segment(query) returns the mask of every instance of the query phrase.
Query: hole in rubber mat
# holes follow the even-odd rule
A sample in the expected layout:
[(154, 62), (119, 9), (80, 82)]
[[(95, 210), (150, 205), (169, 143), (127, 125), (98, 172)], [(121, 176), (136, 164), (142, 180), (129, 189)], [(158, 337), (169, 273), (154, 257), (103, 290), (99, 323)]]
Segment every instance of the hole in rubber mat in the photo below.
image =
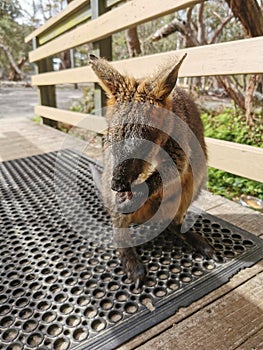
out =
[[(262, 241), (250, 234), (213, 216), (203, 213), (197, 219), (192, 229), (207, 238), (215, 248), (218, 261), (209, 260), (192, 251), (181, 242), (175, 242), (171, 233), (167, 231), (138, 247), (138, 251), (149, 272), (144, 285), (139, 289), (128, 279), (119, 263), (118, 257), (111, 242), (111, 224), (100, 200), (92, 179), (89, 164), (96, 164), (92, 160), (72, 151), (64, 150), (62, 162), (57, 169), (62, 175), (57, 183), (65, 193), (65, 204), (62, 209), (57, 200), (53, 177), (57, 154), (51, 153), (2, 163), (0, 170), (0, 195), (3, 199), (0, 204), (0, 349), (112, 349), (173, 314), (181, 306), (186, 306), (222, 284), (242, 268), (252, 265), (262, 257)], [(73, 177), (70, 169), (77, 167)]]

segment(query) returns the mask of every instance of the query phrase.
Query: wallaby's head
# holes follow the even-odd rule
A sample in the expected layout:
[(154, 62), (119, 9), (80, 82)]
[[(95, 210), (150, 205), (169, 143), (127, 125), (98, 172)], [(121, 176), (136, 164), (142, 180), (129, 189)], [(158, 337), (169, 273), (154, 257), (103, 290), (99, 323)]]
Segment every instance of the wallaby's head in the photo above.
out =
[(116, 70), (109, 62), (102, 58), (99, 58), (94, 55), (89, 55), (89, 63), (99, 79), (100, 84), (106, 93), (108, 98), (108, 105), (114, 105), (127, 102), (139, 102), (163, 107), (167, 108), (169, 104), (169, 96), (175, 86), (178, 76), (179, 69), (187, 54), (185, 54), (179, 62), (172, 67), (170, 66), (166, 67), (158, 72), (154, 77), (137, 80), (128, 76), (123, 75)]
[[(114, 162), (113, 166), (112, 181), (112, 190), (119, 192), (127, 192), (131, 191), (131, 184), (135, 183), (139, 184), (145, 181), (154, 171), (156, 151), (151, 145), (153, 144), (161, 146), (167, 141), (168, 133), (162, 132), (164, 124), (167, 123), (165, 111), (171, 109), (171, 99), (170, 95), (175, 86), (178, 76), (179, 69), (186, 55), (173, 67), (165, 68), (154, 77), (139, 80), (123, 75), (104, 59), (90, 55), (90, 63), (92, 68), (98, 77), (101, 85), (108, 97), (108, 107), (107, 116), (108, 128), (106, 142), (112, 145)], [(149, 141), (145, 143), (144, 140)]]

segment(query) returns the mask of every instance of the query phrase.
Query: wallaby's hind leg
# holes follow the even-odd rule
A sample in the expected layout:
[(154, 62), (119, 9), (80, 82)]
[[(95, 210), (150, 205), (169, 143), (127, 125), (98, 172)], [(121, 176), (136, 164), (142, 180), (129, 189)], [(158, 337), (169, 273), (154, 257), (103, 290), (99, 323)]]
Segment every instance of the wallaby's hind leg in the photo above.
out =
[(126, 274), (127, 274), (128, 278), (132, 280), (135, 284), (135, 287), (138, 288), (144, 280), (146, 273), (146, 269), (141, 260), (134, 247), (130, 247), (128, 248), (119, 248), (118, 251), (120, 255), (120, 260)]
[(118, 228), (114, 227), (114, 241), (117, 247), (117, 251), (119, 252), (120, 257), (119, 257), (124, 270), (130, 280), (131, 279), (135, 284), (135, 287), (138, 288), (144, 280), (146, 273), (146, 269), (141, 260), (134, 247), (131, 246), (130, 232), (128, 228)]
[(214, 250), (207, 240), (197, 233), (190, 230), (184, 233), (181, 232), (181, 228), (187, 211), (190, 205), (192, 200), (193, 186), (193, 178), (190, 172), (182, 179), (182, 192), (180, 205), (176, 214), (173, 220), (168, 227), (168, 229), (176, 234), (180, 238), (192, 247), (198, 252), (202, 254), (205, 257), (211, 259), (214, 255)]
[(190, 230), (184, 233), (181, 232), (181, 224), (178, 224), (177, 219), (174, 221), (172, 221), (168, 227), (168, 229), (174, 233), (181, 239), (191, 246), (197, 252), (209, 259), (213, 259), (215, 253), (213, 248), (205, 238), (204, 238), (199, 234)]

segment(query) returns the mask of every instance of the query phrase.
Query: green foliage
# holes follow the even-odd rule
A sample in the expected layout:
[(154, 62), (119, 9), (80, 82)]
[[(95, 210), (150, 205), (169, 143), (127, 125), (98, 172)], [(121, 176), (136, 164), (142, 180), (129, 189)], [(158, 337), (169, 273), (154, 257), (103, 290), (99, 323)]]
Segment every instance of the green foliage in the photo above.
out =
[(41, 124), (41, 117), (39, 116), (35, 116), (31, 118), (32, 121), (36, 123)]
[[(205, 136), (258, 147), (263, 147), (263, 121), (258, 121), (254, 126), (250, 127), (247, 126), (243, 116), (237, 111), (230, 108), (219, 114), (215, 112), (208, 113), (206, 112), (202, 114), (202, 118), (205, 129)], [(241, 194), (248, 194), (263, 199), (263, 183), (261, 183), (244, 178), (219, 170), (209, 167), (208, 172), (209, 177), (208, 188), (211, 192), (224, 196), (230, 199), (234, 199), (241, 196)]]
[(30, 33), (31, 29), (30, 27), (22, 25), (18, 23), (8, 16), (3, 16), (0, 20), (0, 42), (5, 45), (12, 49), (13, 53), (14, 54), (27, 53), (29, 49), (29, 46), (24, 45), (24, 37)]
[(233, 200), (237, 199), (243, 194), (254, 196), (263, 199), (263, 184), (255, 181), (250, 180), (219, 170), (213, 168), (209, 168), (208, 171), (209, 182), (208, 183), (208, 189), (212, 192), (216, 194), (220, 195)]
[(94, 91), (88, 87), (84, 87), (86, 88), (83, 88), (83, 97), (79, 100), (74, 102), (70, 109), (72, 111), (84, 113), (93, 113), (94, 111)]
[(202, 119), (204, 124), (205, 130), (205, 135), (208, 137), (212, 137), (218, 139), (240, 143), (259, 147), (263, 147), (263, 120), (257, 120), (253, 126), (247, 126), (245, 118), (239, 110), (236, 111), (230, 108), (226, 108), (223, 112), (218, 114), (215, 112), (206, 112), (202, 114)]

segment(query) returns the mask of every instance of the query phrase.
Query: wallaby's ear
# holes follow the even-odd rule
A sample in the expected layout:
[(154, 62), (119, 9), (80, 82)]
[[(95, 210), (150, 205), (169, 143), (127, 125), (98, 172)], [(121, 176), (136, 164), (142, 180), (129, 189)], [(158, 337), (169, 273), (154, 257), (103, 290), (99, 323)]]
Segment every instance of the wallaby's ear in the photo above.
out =
[(125, 89), (126, 85), (125, 77), (123, 76), (104, 59), (103, 58), (99, 58), (94, 55), (90, 54), (89, 57), (89, 62), (93, 70), (100, 80), (100, 84), (105, 91), (109, 96), (115, 96), (120, 93)]
[(164, 100), (171, 92), (175, 86), (178, 77), (178, 73), (182, 63), (187, 55), (186, 53), (182, 58), (175, 66), (171, 71), (162, 78), (158, 80), (157, 81), (154, 87), (153, 92), (156, 99), (160, 100)]

